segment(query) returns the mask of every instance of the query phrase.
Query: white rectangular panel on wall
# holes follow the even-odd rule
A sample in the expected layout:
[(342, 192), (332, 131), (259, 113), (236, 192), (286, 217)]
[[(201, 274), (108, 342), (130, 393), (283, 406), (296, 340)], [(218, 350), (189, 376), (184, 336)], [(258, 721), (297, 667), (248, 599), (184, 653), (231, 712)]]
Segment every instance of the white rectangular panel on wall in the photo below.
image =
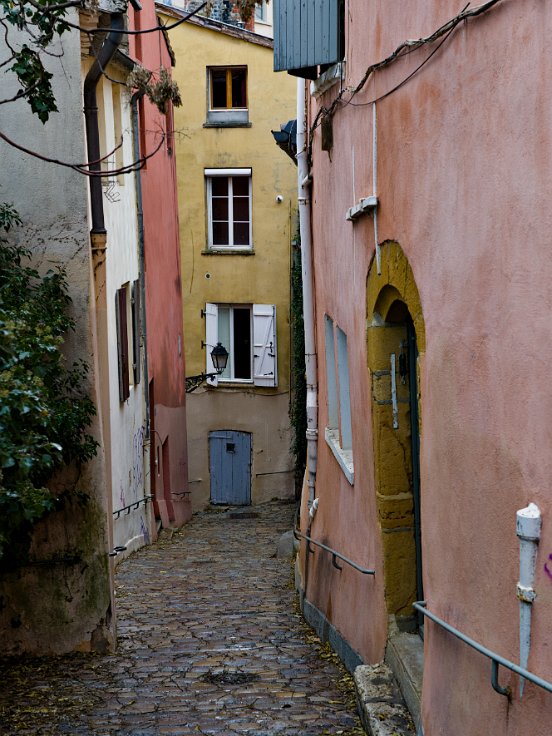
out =
[[(206, 371), (208, 373), (215, 373), (215, 368), (211, 358), (211, 352), (218, 342), (218, 305), (206, 302), (205, 313), (205, 331)], [(206, 380), (212, 386), (218, 386), (218, 376), (215, 376)]]
[(277, 386), (277, 351), (276, 328), (276, 307), (272, 305), (266, 305), (254, 304), (253, 309), (253, 374), (254, 384), (258, 386), (268, 386), (273, 387)]

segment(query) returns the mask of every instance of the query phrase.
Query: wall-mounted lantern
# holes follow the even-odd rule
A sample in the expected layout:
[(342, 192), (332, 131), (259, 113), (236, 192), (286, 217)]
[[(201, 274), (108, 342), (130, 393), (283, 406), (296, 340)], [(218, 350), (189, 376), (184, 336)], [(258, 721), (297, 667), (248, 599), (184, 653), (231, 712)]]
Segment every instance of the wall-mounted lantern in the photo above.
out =
[(223, 373), (227, 365), (229, 354), (225, 347), (219, 342), (217, 344), (210, 353), (215, 372), (207, 373), (203, 373), (193, 376), (186, 377), (186, 393), (190, 393), (200, 386), (203, 381), (213, 378)]

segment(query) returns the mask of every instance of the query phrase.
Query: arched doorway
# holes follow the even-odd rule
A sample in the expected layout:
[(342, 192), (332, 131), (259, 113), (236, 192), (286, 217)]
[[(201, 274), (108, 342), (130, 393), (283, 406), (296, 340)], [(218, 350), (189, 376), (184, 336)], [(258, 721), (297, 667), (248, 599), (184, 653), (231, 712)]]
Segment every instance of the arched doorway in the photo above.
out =
[(398, 243), (387, 243), (382, 247), (380, 275), (373, 262), (368, 278), (367, 293), (367, 320), (368, 364), (372, 385), (372, 414), (377, 505), (383, 545), (386, 606), (390, 617), (402, 631), (423, 633), (423, 627), (412, 607), (413, 601), (423, 599), (422, 541), (421, 536), (422, 498), (420, 483), (420, 434), (421, 428), (419, 366), (419, 357), (425, 348), (425, 333), (419, 296), (411, 268)]

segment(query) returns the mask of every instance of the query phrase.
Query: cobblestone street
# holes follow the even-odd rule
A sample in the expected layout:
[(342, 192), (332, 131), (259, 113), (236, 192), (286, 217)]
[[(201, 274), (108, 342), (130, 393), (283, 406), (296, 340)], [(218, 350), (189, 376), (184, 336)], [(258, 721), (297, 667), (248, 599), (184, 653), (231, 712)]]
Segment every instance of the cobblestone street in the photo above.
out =
[(0, 730), (2, 734), (70, 735), (180, 736), (249, 734), (253, 736), (291, 735), (360, 734), (348, 676), (305, 625), (296, 607), (289, 560), (275, 557), (276, 545), (281, 533), (292, 529), (294, 505), (273, 502), (254, 508), (257, 518), (233, 518), (223, 509), (196, 514), (191, 522), (171, 537), (166, 532), (159, 544), (141, 550), (120, 565), (116, 574), (119, 644), (115, 656), (79, 656), (0, 663), (3, 686), (0, 693)]

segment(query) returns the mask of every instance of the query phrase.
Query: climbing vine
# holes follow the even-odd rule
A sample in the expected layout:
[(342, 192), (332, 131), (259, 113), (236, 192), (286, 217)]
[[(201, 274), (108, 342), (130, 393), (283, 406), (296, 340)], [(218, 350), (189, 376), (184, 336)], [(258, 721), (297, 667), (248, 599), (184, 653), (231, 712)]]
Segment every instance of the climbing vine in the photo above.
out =
[(307, 447), (306, 432), (307, 427), (306, 408), (306, 386), (304, 344), (303, 301), (301, 255), (299, 244), (299, 235), (297, 235), (293, 252), (293, 256), (291, 276), (291, 308), (292, 360), (292, 397), (290, 405), (290, 419), (293, 431), (292, 453), (295, 464), (295, 487), (296, 499), (300, 496), (306, 464)]
[(86, 363), (78, 362), (67, 368), (61, 349), (65, 334), (75, 326), (68, 312), (70, 303), (65, 272), (61, 269), (41, 275), (29, 265), (29, 250), (10, 242), (5, 234), (21, 223), (18, 212), (10, 205), (0, 203), (0, 560), (15, 560), (24, 554), (34, 522), (55, 508), (60, 498), (47, 487), (55, 471), (67, 464), (85, 462), (96, 454), (98, 443), (85, 431), (96, 411), (94, 405), (83, 389), (88, 371)]

